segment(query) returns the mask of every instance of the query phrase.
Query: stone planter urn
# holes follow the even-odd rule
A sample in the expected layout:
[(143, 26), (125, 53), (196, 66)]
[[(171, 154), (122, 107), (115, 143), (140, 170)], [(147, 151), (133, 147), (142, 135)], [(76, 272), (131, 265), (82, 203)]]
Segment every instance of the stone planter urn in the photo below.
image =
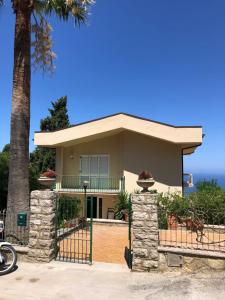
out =
[(149, 192), (148, 188), (154, 185), (155, 181), (153, 178), (148, 178), (150, 179), (138, 179), (137, 181), (138, 187), (139, 185), (142, 189), (143, 188), (141, 192), (144, 193)]
[(138, 178), (137, 183), (141, 188), (143, 188), (141, 192), (142, 193), (144, 193), (149, 192), (148, 188), (154, 185), (155, 181), (153, 178), (152, 174), (148, 171), (143, 171), (139, 174)]
[(44, 176), (40, 176), (40, 178), (38, 180), (39, 183), (44, 186), (48, 189), (51, 189), (55, 183), (56, 182), (56, 178), (52, 178)]
[(39, 179), (38, 180), (39, 183), (49, 189), (52, 189), (56, 181), (56, 175), (55, 171), (48, 169), (46, 172), (42, 173)]

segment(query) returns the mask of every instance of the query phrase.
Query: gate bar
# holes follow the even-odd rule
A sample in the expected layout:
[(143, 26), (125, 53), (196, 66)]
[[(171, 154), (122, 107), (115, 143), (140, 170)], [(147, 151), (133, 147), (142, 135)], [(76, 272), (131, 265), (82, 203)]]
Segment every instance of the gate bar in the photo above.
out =
[(93, 231), (93, 197), (91, 197), (91, 212), (90, 227), (90, 265), (92, 265), (92, 247)]

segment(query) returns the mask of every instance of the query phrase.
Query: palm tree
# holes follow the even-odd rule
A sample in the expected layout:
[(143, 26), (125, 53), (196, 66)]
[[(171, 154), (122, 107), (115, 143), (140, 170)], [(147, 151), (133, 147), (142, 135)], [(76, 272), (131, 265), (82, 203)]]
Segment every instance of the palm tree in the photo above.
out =
[[(33, 28), (36, 39), (33, 44), (35, 51), (33, 58), (35, 63), (44, 69), (51, 69), (54, 55), (51, 49), (51, 40), (49, 36), (50, 27), (45, 17), (54, 14), (62, 20), (66, 21), (70, 17), (74, 17), (75, 22), (78, 26), (82, 23), (86, 22), (88, 14), (88, 7), (95, 1), (91, 0), (12, 0), (12, 6), (15, 17), (14, 58), (13, 81), (13, 88), (10, 135), (10, 152), (9, 175), (8, 190), (7, 213), (11, 216), (10, 221), (11, 227), (15, 225), (17, 213), (20, 211), (29, 212), (29, 176), (28, 172), (29, 160), (29, 141), (30, 119), (30, 91), (31, 69), (31, 32)], [(0, 0), (0, 4), (2, 4), (3, 0)]]

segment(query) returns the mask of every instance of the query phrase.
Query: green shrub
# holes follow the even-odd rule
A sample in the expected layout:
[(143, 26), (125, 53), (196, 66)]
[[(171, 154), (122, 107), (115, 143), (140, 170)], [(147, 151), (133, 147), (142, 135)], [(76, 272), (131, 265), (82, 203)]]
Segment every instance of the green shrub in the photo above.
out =
[(222, 191), (222, 188), (218, 185), (217, 180), (213, 179), (211, 181), (203, 180), (204, 181), (199, 181), (195, 184), (196, 188), (196, 192), (198, 193), (198, 192), (215, 193), (219, 191)]
[(161, 207), (159, 207), (158, 210), (158, 223), (159, 229), (168, 229), (167, 217), (167, 213), (165, 209)]
[(81, 208), (81, 201), (80, 199), (76, 197), (72, 197), (64, 195), (62, 196), (60, 196), (58, 203), (57, 211), (58, 213), (58, 224), (63, 224), (65, 220), (68, 221), (76, 218), (80, 216)]
[(158, 221), (159, 229), (168, 229), (168, 216), (173, 216), (177, 219), (178, 223), (182, 219), (193, 217), (193, 211), (190, 204), (189, 200), (187, 197), (183, 197), (179, 194), (175, 193), (174, 194), (170, 194), (164, 195), (163, 194), (159, 195), (158, 200)]
[(158, 196), (158, 205), (162, 208), (160, 209), (165, 211), (167, 215), (172, 215), (182, 217), (186, 217), (191, 213), (189, 212), (190, 206), (190, 202), (189, 202), (187, 197), (184, 197), (177, 193), (173, 193), (175, 194), (169, 194), (165, 195), (161, 194)]
[(159, 195), (158, 199), (159, 209), (159, 226), (166, 226), (161, 224), (165, 224), (165, 220), (168, 215), (173, 215), (178, 218), (193, 218), (199, 220), (203, 220), (207, 224), (225, 224), (225, 190), (218, 186), (216, 180), (210, 181), (204, 181), (196, 183), (197, 192), (192, 193), (185, 197), (175, 193), (176, 194)]
[(202, 181), (197, 183), (196, 186), (197, 189), (195, 193), (191, 193), (189, 196), (189, 200), (192, 205), (196, 210), (201, 211), (203, 216), (207, 223), (214, 224), (224, 224), (225, 220), (225, 190), (220, 187), (217, 183), (215, 179), (211, 181)]
[(129, 212), (128, 211), (129, 207), (129, 202), (130, 194), (127, 192), (121, 192), (118, 194), (117, 201), (114, 207), (115, 211), (115, 215), (116, 219), (122, 219), (125, 211)]

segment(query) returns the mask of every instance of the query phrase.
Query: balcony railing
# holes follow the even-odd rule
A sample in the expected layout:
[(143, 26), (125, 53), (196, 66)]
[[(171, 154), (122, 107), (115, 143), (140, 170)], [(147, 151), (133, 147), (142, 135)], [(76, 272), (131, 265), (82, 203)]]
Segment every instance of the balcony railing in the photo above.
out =
[(84, 188), (83, 185), (84, 181), (88, 181), (88, 182), (87, 192), (95, 192), (118, 193), (125, 190), (125, 177), (108, 177), (86, 176), (82, 176), (64, 175), (60, 175), (62, 176), (57, 176), (56, 185), (56, 190), (61, 191), (65, 191), (84, 192)]
[(194, 186), (193, 183), (193, 175), (190, 173), (184, 173), (183, 176), (183, 187), (188, 188), (190, 188)]

